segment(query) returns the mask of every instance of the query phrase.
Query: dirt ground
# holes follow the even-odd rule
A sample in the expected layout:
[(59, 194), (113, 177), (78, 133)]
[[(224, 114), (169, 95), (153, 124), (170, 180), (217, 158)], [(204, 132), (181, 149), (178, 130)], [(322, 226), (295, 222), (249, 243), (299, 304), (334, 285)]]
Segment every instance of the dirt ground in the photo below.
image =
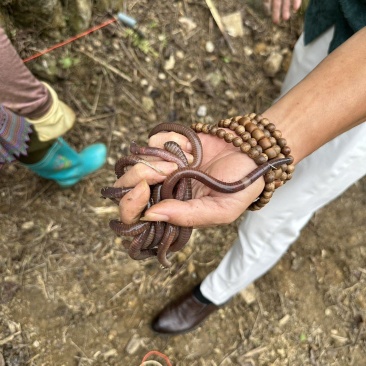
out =
[[(154, 335), (149, 326), (151, 319), (167, 302), (198, 282), (217, 265), (236, 236), (236, 223), (224, 227), (196, 230), (190, 243), (172, 258), (173, 268), (164, 271), (155, 259), (138, 262), (130, 259), (116, 236), (108, 227), (108, 220), (118, 217), (118, 211), (112, 203), (100, 197), (100, 189), (114, 182), (113, 164), (121, 155), (126, 154), (131, 140), (146, 144), (148, 131), (158, 122), (175, 121), (188, 125), (195, 120), (217, 121), (228, 116), (263, 111), (277, 95), (291, 56), (292, 49), (302, 27), (301, 14), (285, 25), (274, 26), (254, 1), (215, 1), (222, 17), (240, 10), (244, 35), (230, 38), (231, 49), (217, 27), (204, 1), (126, 1), (125, 11), (137, 19), (147, 38), (142, 42), (119, 25), (113, 24), (28, 64), (32, 71), (52, 84), (78, 114), (78, 124), (65, 137), (77, 150), (98, 140), (108, 145), (108, 163), (100, 170), (71, 189), (62, 190), (53, 183), (39, 178), (17, 163), (6, 167), (0, 173), (0, 274), (0, 366), (138, 365), (149, 350), (159, 350), (169, 357), (173, 365), (180, 366), (355, 365), (366, 365), (366, 252), (365, 248), (366, 196), (366, 179), (361, 180), (336, 200), (315, 215), (280, 262), (248, 291), (237, 296), (192, 333), (173, 337)], [(14, 42), (21, 55), (28, 56), (51, 45), (23, 29), (17, 32)], [(274, 52), (283, 57), (280, 67), (270, 72), (267, 59)], [(95, 25), (107, 18), (101, 14), (95, 16)]]

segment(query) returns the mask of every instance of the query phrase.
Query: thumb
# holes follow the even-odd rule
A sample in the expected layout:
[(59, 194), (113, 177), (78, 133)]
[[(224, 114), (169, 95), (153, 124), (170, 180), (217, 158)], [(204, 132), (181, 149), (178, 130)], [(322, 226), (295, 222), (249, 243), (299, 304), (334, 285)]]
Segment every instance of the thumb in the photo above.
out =
[(121, 221), (127, 224), (132, 224), (138, 221), (142, 211), (144, 210), (146, 206), (149, 201), (150, 195), (150, 188), (146, 180), (142, 180), (130, 191), (120, 200), (120, 215)]

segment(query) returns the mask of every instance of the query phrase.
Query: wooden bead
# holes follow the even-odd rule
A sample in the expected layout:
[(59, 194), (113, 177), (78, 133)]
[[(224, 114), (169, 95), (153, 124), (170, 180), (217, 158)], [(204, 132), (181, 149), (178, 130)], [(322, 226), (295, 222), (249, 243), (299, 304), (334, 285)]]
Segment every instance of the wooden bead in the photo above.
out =
[(282, 136), (282, 135), (281, 131), (277, 130), (275, 130), (272, 134), (273, 137), (277, 139), (281, 138)]
[(295, 166), (291, 164), (292, 165), (288, 165), (287, 168), (286, 172), (289, 174), (293, 173), (295, 169)]
[(257, 128), (256, 124), (255, 124), (251, 122), (245, 125), (246, 132), (247, 130), (250, 134), (251, 133), (256, 129), (257, 129)]
[(254, 203), (248, 208), (252, 211), (256, 211), (261, 209), (261, 207), (260, 207)]
[(234, 131), (236, 128), (237, 127), (239, 126), (238, 122), (234, 121), (232, 121), (229, 126), (230, 129)]
[(268, 126), (266, 125), (270, 124), (270, 121), (266, 118), (262, 118), (261, 121), (260, 121), (263, 126)]
[(264, 189), (264, 191), (269, 192), (274, 192), (275, 188), (275, 184), (272, 182), (268, 183), (266, 183)]
[(286, 172), (282, 172), (281, 177), (280, 176), (281, 181), (286, 181), (287, 179), (287, 173)]
[(261, 197), (259, 200), (259, 203), (266, 204), (271, 200), (268, 198)]
[(258, 123), (257, 126), (260, 130), (264, 131), (264, 126), (262, 124)]
[(259, 122), (264, 118), (261, 114), (258, 114), (255, 118), (256, 121)]
[(265, 137), (264, 132), (258, 128), (256, 128), (251, 134), (253, 138), (254, 138), (258, 141), (263, 138)]
[(259, 154), (259, 156), (254, 159), (254, 160), (257, 165), (261, 165), (267, 162), (268, 160), (268, 159), (267, 155), (266, 155), (262, 153), (263, 154)]
[(276, 169), (274, 170), (275, 178), (276, 180), (280, 179), (282, 175), (282, 170), (280, 169)]
[(241, 116), (236, 116), (231, 119), (236, 122), (237, 122), (243, 117)]
[(258, 141), (258, 145), (260, 145), (261, 146), (263, 150), (265, 150), (271, 147), (272, 145), (269, 139), (267, 138), (269, 137), (266, 137), (262, 138), (262, 139)]
[(240, 149), (243, 153), (247, 153), (251, 148), (251, 145), (249, 143), (245, 142), (244, 143), (240, 145)]
[(287, 142), (286, 139), (282, 138), (278, 138), (280, 139), (277, 139), (277, 143), (281, 148), (285, 146), (286, 146)]
[(239, 136), (244, 140), (242, 141), (247, 141), (251, 138), (251, 134), (249, 132), (245, 131), (244, 133)]
[(250, 158), (253, 159), (254, 159), (259, 156), (259, 153), (257, 149), (253, 148), (251, 148), (248, 153), (247, 153)]
[(276, 158), (278, 154), (276, 152), (273, 148), (269, 148), (269, 149), (264, 150), (264, 152), (268, 157), (270, 159)]
[(222, 138), (226, 137), (225, 136), (226, 132), (224, 129), (218, 129), (216, 133), (217, 137)]
[(232, 142), (235, 147), (239, 147), (243, 142), (243, 139), (242, 138), (237, 136), (238, 137), (235, 137), (232, 141)]
[(267, 204), (264, 203), (259, 201), (255, 201), (257, 202), (255, 203), (257, 207), (262, 208)]
[(288, 156), (291, 152), (291, 150), (289, 146), (284, 146), (281, 150), (282, 153), (286, 156)]
[(277, 180), (275, 181), (274, 182), (276, 190), (277, 189), (283, 185), (283, 182), (281, 180)]
[(224, 136), (224, 140), (229, 143), (231, 143), (234, 138), (236, 137), (235, 135), (230, 133), (226, 133)]
[(262, 147), (258, 145), (257, 145), (252, 148), (254, 148), (261, 154), (263, 151)]
[(229, 119), (225, 119), (223, 122), (223, 126), (222, 127), (228, 128), (231, 122), (231, 120)]
[(263, 130), (265, 137), (270, 138), (271, 137), (271, 133), (267, 130), (265, 129)]
[(258, 115), (255, 113), (251, 113), (250, 115), (249, 113), (249, 118), (252, 119), (253, 119)]
[(273, 171), (271, 171), (267, 172), (264, 176), (264, 179), (266, 183), (272, 183), (275, 179), (275, 175)]
[(224, 119), (220, 120), (218, 123), (218, 127), (223, 127), (224, 121)]
[(274, 192), (272, 191), (263, 191), (261, 195), (265, 198), (269, 198), (268, 199), (272, 197)]
[(208, 134), (210, 130), (211, 126), (212, 125), (205, 123), (207, 124), (204, 124), (202, 128), (202, 132)]
[(267, 130), (272, 133), (276, 130), (276, 127), (273, 123), (269, 123), (266, 127)]
[(209, 132), (210, 132), (211, 135), (216, 135), (217, 133), (218, 127), (216, 126), (212, 126)]
[(245, 129), (245, 127), (241, 125), (239, 125), (234, 129), (236, 130), (234, 130), (236, 134), (240, 136), (246, 132)]
[(250, 118), (245, 116), (243, 117), (242, 118), (238, 120), (238, 123), (243, 126), (247, 125), (246, 124), (251, 122)]
[(195, 124), (195, 128), (196, 132), (200, 132), (202, 131), (203, 123), (199, 122)]
[(277, 141), (274, 137), (270, 136), (269, 139), (271, 143), (271, 147), (272, 146), (277, 144)]
[(253, 147), (257, 145), (257, 140), (253, 138), (251, 138), (247, 141), (251, 146), (252, 147)]
[(277, 145), (276, 144), (271, 147), (275, 150), (277, 157), (281, 152), (281, 148)]
[(293, 179), (292, 178), (292, 173), (288, 173), (287, 176), (287, 180)]

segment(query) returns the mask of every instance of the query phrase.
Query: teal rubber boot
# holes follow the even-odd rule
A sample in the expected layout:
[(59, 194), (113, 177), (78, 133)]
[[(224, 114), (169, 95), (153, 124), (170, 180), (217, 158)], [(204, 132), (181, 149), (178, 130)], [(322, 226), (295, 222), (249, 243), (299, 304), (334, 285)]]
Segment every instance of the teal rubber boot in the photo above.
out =
[(106, 160), (107, 150), (105, 145), (100, 143), (94, 144), (87, 147), (79, 153), (78, 153), (67, 144), (62, 138), (58, 138), (42, 160), (34, 164), (22, 164), (41, 177), (57, 182), (62, 188), (70, 187), (77, 183), (84, 177), (102, 167)]

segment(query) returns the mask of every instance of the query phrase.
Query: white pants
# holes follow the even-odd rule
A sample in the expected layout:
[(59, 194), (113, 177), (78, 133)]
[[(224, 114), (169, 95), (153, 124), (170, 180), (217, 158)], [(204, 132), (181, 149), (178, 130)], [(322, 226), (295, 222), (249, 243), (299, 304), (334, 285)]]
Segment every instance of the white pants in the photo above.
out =
[[(366, 174), (366, 122), (329, 142), (303, 160), (297, 165), (293, 178), (275, 192), (270, 202), (261, 210), (247, 213), (238, 230), (238, 238), (216, 269), (205, 278), (201, 285), (202, 294), (217, 305), (222, 304), (264, 274), (275, 265), (291, 245), (298, 237), (302, 228), (307, 224), (314, 212), (341, 194), (354, 183)], [(309, 73), (327, 54), (328, 47), (333, 35), (333, 28), (305, 47), (302, 35), (298, 41), (295, 48), (291, 65), (282, 89), (282, 95), (288, 91)]]

